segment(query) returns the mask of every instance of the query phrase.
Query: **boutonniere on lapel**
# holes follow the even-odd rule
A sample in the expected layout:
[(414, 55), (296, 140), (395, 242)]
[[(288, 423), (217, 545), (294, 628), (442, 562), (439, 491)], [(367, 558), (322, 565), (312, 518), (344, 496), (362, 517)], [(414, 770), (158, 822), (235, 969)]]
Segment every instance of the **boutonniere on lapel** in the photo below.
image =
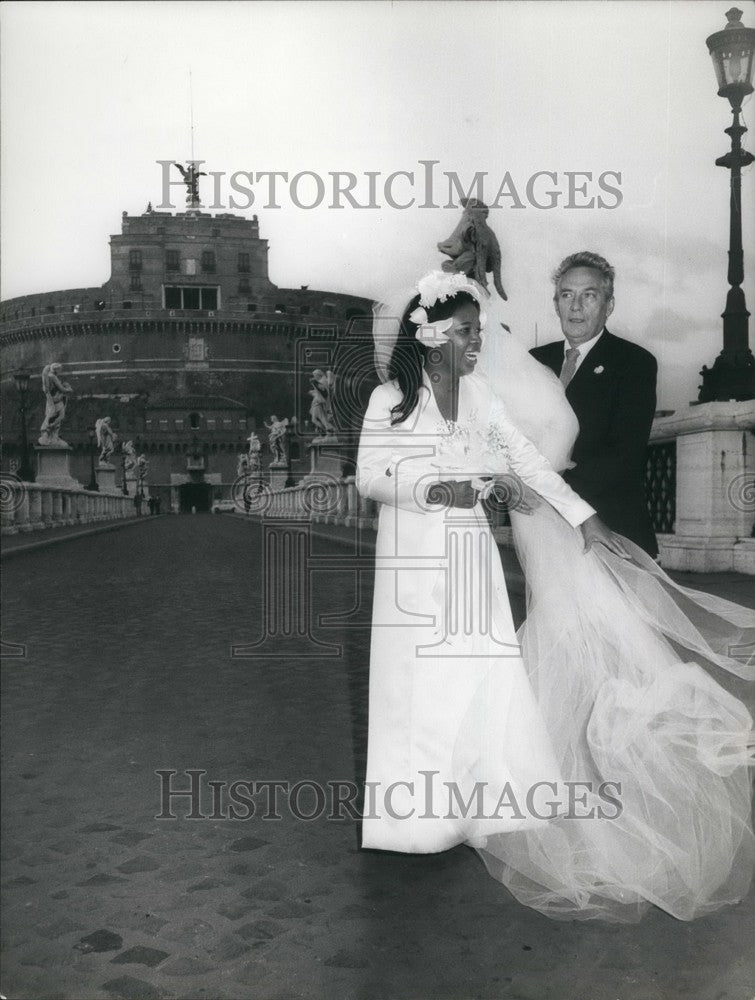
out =
[(603, 365), (599, 365), (594, 368), (594, 374), (602, 374), (605, 370), (604, 366)]

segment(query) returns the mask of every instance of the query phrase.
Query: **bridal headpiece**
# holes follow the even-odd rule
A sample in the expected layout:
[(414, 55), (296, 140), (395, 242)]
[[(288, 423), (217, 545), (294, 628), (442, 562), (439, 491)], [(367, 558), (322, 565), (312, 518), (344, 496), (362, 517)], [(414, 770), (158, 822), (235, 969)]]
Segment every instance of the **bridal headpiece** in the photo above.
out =
[[(428, 346), (436, 346), (447, 341), (446, 332), (453, 323), (452, 319), (441, 320), (431, 323), (428, 319), (428, 311), (437, 303), (453, 297), (462, 292), (468, 293), (481, 305), (489, 295), (475, 280), (462, 273), (450, 273), (435, 269), (422, 277), (413, 289), (404, 290), (391, 297), (391, 301), (375, 305), (373, 312), (373, 336), (375, 347), (375, 364), (380, 378), (384, 381), (388, 380), (388, 369), (394, 346), (399, 335), (400, 319), (408, 300), (419, 293), (420, 299), (419, 304), (408, 317), (417, 326), (416, 339)], [(480, 326), (484, 327), (486, 316), (481, 308), (480, 315)]]
[[(419, 280), (417, 287), (420, 297), (420, 305), (409, 315), (409, 319), (417, 325), (416, 339), (430, 347), (449, 340), (445, 333), (452, 326), (453, 318), (432, 322), (428, 320), (427, 309), (432, 308), (437, 302), (441, 302), (462, 292), (469, 293), (480, 305), (487, 294), (477, 282), (462, 273), (450, 273), (438, 270), (429, 273)], [(487, 315), (480, 309), (480, 327), (484, 327)]]

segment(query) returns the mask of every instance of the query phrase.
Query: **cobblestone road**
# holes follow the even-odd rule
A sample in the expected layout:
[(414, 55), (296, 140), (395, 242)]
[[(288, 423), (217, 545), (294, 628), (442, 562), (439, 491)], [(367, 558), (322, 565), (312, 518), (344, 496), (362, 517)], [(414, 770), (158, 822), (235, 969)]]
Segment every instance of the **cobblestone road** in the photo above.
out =
[[(554, 923), (518, 905), (486, 873), (474, 852), (463, 847), (437, 856), (408, 856), (359, 851), (357, 824), (353, 820), (297, 819), (281, 797), (280, 820), (263, 820), (266, 795), (256, 796), (257, 814), (247, 819), (214, 818), (213, 781), (357, 781), (362, 776), (366, 720), (369, 571), (362, 582), (360, 604), (355, 573), (344, 567), (344, 549), (313, 541), (315, 555), (338, 557), (334, 570), (317, 572), (312, 588), (315, 611), (335, 613), (349, 622), (317, 631), (318, 642), (341, 645), (341, 652), (311, 659), (311, 645), (293, 635), (279, 659), (269, 643), (256, 658), (231, 658), (230, 646), (255, 643), (268, 627), (286, 627), (263, 608), (263, 529), (236, 517), (168, 517), (15, 557), (4, 570), (4, 639), (26, 645), (26, 658), (4, 658), (3, 995), (9, 998), (206, 998), (212, 1000), (335, 998), (402, 1000), (406, 998), (505, 998), (509, 1000), (751, 1000), (754, 992), (746, 945), (752, 939), (753, 907), (747, 904), (687, 926), (656, 910), (635, 928)], [(161, 770), (174, 770), (173, 788), (189, 788), (188, 770), (201, 771), (201, 818), (189, 819), (190, 800), (171, 800), (176, 820), (156, 819), (161, 809)], [(317, 805), (305, 786), (297, 805), (307, 813)], [(228, 790), (215, 785), (222, 817)], [(287, 552), (284, 536), (278, 534), (276, 552)]]

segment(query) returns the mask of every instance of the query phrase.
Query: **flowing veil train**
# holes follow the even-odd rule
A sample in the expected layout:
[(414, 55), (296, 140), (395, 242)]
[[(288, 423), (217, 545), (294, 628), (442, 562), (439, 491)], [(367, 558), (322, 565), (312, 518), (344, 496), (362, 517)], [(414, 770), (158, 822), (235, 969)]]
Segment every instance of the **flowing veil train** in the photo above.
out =
[[(709, 670), (755, 680), (755, 663), (737, 655), (755, 642), (755, 615), (741, 606), (676, 585), (640, 548), (623, 539), (633, 558), (624, 560), (600, 546), (583, 555), (581, 536), (545, 503), (530, 516), (512, 512), (513, 537), (527, 581), (527, 618), (518, 635), (527, 669), (564, 781), (578, 783), (579, 819), (562, 814), (517, 832), (489, 835), (483, 845), (474, 844), (490, 872), (523, 903), (555, 918), (636, 922), (651, 903), (686, 921), (742, 899), (748, 890), (755, 857), (749, 773), (752, 720), (743, 704), (714, 680)], [(516, 424), (559, 471), (566, 467), (578, 427), (557, 377), (533, 359), (514, 337), (488, 323), (480, 366)], [(489, 723), (483, 690), (473, 702), (458, 735), (455, 753), (459, 777), (468, 778), (480, 727)], [(611, 782), (620, 806), (602, 819), (606, 804), (595, 792), (602, 782)]]

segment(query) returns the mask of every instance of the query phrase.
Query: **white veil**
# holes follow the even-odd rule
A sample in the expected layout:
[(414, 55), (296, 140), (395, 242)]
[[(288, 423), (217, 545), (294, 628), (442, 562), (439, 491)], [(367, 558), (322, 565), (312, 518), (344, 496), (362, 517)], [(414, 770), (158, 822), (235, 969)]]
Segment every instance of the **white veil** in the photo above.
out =
[[(652, 903), (681, 919), (692, 919), (744, 898), (750, 883), (755, 851), (750, 815), (749, 745), (752, 741), (752, 720), (738, 696), (743, 686), (735, 678), (755, 679), (755, 613), (728, 601), (677, 586), (647, 554), (624, 538), (632, 560), (623, 560), (600, 546), (585, 556), (581, 536), (545, 503), (530, 516), (511, 512), (514, 539), (527, 581), (527, 620), (518, 633), (525, 662), (564, 782), (594, 782), (587, 802), (597, 809), (605, 806), (594, 793), (603, 780), (621, 787), (622, 815), (612, 819), (559, 818), (520, 832), (490, 835), (484, 847), (475, 846), (491, 874), (524, 903), (554, 918), (635, 922)], [(566, 469), (579, 426), (558, 379), (494, 321), (489, 321), (479, 367), (505, 404), (512, 420), (558, 470)], [(481, 690), (459, 732), (455, 754), (460, 777), (469, 778), (468, 762), (486, 718), (485, 696)], [(736, 693), (724, 690), (711, 673)]]

